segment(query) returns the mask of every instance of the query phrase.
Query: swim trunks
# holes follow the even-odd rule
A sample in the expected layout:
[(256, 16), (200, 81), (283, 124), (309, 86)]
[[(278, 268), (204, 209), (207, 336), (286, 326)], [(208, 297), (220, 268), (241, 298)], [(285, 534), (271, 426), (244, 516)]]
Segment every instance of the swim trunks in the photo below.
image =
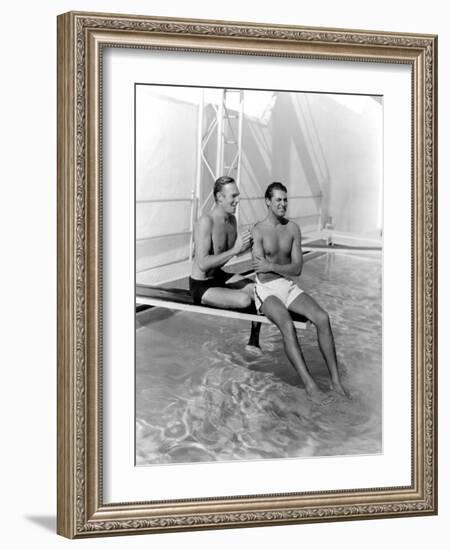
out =
[(189, 276), (189, 288), (195, 305), (202, 305), (202, 298), (205, 292), (210, 288), (225, 287), (226, 281), (233, 275), (218, 269), (213, 278), (201, 280), (195, 279)]
[(264, 301), (270, 296), (275, 296), (280, 299), (287, 309), (291, 304), (303, 291), (292, 281), (283, 277), (280, 277), (270, 281), (262, 283), (257, 276), (256, 278), (255, 293), (255, 303), (258, 311), (259, 311)]

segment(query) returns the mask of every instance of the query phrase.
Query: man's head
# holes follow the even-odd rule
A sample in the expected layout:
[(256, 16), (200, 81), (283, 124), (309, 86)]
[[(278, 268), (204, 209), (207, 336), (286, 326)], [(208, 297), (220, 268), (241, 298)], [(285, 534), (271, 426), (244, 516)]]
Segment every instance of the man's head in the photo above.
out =
[(279, 182), (272, 182), (267, 188), (265, 194), (265, 201), (268, 209), (277, 217), (283, 218), (285, 216), (288, 204), (287, 192), (287, 188), (283, 184)]
[(240, 193), (234, 179), (229, 176), (221, 176), (215, 182), (213, 192), (216, 204), (220, 206), (228, 213), (235, 213), (239, 200)]

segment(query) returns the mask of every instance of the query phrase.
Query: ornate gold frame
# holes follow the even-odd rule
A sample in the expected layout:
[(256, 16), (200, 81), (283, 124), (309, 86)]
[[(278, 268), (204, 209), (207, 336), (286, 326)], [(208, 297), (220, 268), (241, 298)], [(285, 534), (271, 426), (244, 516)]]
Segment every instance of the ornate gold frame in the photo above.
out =
[[(437, 36), (239, 23), (71, 12), (58, 17), (58, 534), (73, 538), (90, 536), (253, 526), (350, 519), (360, 519), (435, 514), (437, 510), (436, 371), (437, 333), (437, 293), (436, 174)], [(99, 132), (100, 123), (101, 53), (105, 44), (123, 47), (170, 49), (255, 55), (306, 57), (333, 60), (373, 61), (410, 64), (412, 71), (413, 123), (412, 240), (413, 318), (412, 351), (412, 486), (383, 489), (320, 492), (309, 494), (266, 495), (169, 502), (104, 504), (102, 500), (101, 398), (102, 338), (101, 166)]]

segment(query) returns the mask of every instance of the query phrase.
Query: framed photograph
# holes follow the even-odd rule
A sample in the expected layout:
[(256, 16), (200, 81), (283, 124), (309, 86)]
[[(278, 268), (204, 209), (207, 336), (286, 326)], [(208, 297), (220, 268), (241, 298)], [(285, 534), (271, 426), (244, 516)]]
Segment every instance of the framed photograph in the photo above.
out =
[(437, 140), (437, 36), (424, 35), (73, 12), (58, 17), (58, 533), (69, 538), (437, 514), (436, 366), (437, 304), (436, 170)]

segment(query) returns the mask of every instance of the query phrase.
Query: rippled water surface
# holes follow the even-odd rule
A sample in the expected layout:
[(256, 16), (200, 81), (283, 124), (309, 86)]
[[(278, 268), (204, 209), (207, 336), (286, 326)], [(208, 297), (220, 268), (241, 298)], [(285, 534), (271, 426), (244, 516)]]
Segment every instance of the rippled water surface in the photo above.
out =
[[(255, 357), (244, 349), (249, 333), (249, 322), (155, 308), (140, 315), (137, 323), (136, 346), (136, 459), (137, 465), (293, 457), (366, 454), (380, 453), (382, 448), (381, 385), (381, 255), (354, 256), (339, 252), (325, 254), (306, 263), (298, 284), (317, 300), (330, 314), (344, 384), (351, 394), (351, 401), (339, 397), (325, 407), (311, 403), (307, 398), (301, 382), (285, 356), (279, 331), (273, 325), (263, 325), (261, 332), (262, 357)], [(315, 379), (324, 391), (328, 391), (329, 380), (324, 361), (318, 349), (315, 328), (297, 331), (306, 361)]]

